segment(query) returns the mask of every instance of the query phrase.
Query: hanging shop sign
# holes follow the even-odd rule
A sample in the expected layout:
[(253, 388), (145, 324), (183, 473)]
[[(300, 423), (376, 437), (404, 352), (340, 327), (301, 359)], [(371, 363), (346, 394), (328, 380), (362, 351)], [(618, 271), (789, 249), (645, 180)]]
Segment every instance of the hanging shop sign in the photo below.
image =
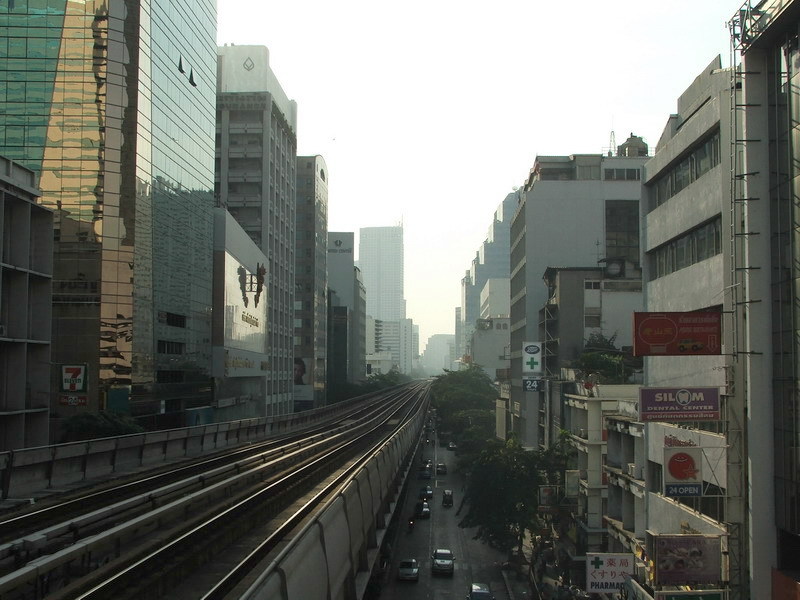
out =
[(703, 482), (702, 473), (702, 449), (695, 447), (665, 447), (663, 468), (664, 478), (664, 495), (668, 497), (702, 496), (702, 486)]
[(658, 313), (634, 312), (634, 341), (633, 352), (634, 356), (718, 355), (721, 353), (721, 330), (722, 314), (718, 312), (672, 312)]
[(674, 535), (657, 535), (654, 542), (655, 554), (654, 584), (659, 585), (690, 585), (703, 583), (708, 584), (718, 583), (721, 578), (721, 544), (719, 536), (709, 535), (678, 534)]
[(61, 364), (61, 392), (86, 392), (87, 388), (87, 364)]
[(523, 342), (522, 353), (522, 372), (523, 376), (528, 375), (539, 375), (543, 374), (543, 367), (542, 363), (543, 355), (541, 342)]
[(586, 552), (586, 592), (591, 593), (610, 593), (617, 592), (623, 588), (625, 581), (633, 575), (635, 568), (635, 559), (633, 554), (627, 553), (623, 554), (609, 553), (590, 553)]
[(544, 379), (538, 378), (523, 377), (523, 391), (539, 392), (544, 391)]
[(698, 387), (696, 388), (640, 388), (639, 399), (639, 415), (641, 421), (664, 421), (668, 422), (687, 421), (707, 421), (720, 419), (720, 398), (719, 387)]

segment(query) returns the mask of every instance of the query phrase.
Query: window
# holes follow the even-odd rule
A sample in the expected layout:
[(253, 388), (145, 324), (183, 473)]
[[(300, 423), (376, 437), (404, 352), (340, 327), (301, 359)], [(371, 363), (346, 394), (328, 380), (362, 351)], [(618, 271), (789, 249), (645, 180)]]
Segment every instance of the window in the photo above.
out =
[(607, 181), (639, 181), (641, 178), (641, 173), (639, 168), (606, 168), (604, 171), (604, 179)]
[(178, 342), (162, 340), (158, 340), (157, 345), (157, 352), (160, 354), (185, 354), (185, 344), (182, 342)]
[(164, 323), (170, 326), (185, 328), (186, 326), (186, 316), (177, 314), (164, 311), (160, 311), (158, 314), (158, 320), (160, 323)]
[(715, 134), (695, 147), (675, 165), (660, 176), (651, 186), (651, 195), (650, 210), (655, 209), (720, 163), (720, 135), (718, 131)]
[(588, 327), (601, 328), (601, 315), (585, 315), (584, 320), (584, 326)]
[(649, 257), (651, 268), (651, 278), (656, 279), (721, 253), (721, 216), (716, 219), (687, 232), (663, 245), (649, 253)]
[(156, 373), (156, 383), (182, 383), (184, 380), (184, 372), (180, 371), (172, 370), (158, 370)]

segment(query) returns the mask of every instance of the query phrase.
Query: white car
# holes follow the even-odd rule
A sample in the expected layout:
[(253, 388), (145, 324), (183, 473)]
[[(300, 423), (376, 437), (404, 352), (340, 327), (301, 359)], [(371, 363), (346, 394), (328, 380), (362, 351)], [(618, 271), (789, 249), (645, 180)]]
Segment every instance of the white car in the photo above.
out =
[(455, 558), (449, 549), (440, 548), (435, 550), (432, 555), (432, 566), (431, 564), (432, 573), (440, 573), (452, 575), (454, 572), (454, 564)]
[(410, 558), (412, 559), (404, 559), (399, 562), (397, 579), (403, 581), (418, 581), (419, 577), (419, 567), (416, 559)]

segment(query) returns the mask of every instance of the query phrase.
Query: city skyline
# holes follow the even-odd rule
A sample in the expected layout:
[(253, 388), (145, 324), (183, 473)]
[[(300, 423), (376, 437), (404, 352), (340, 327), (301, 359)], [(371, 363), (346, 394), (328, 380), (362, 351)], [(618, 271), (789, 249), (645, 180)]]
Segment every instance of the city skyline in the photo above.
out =
[(717, 54), (729, 65), (729, 34), (726, 24), (742, 2), (725, 0), (698, 4), (683, 1), (647, 6), (627, 1), (608, 5), (577, 1), (570, 10), (511, 1), (498, 2), (489, 12), (454, 2), (405, 4), (402, 11), (361, 2), (264, 5), (250, 0), (231, 0), (219, 6), (218, 44), (262, 44), (270, 49), (270, 62), (287, 95), (298, 102), (298, 153), (324, 156), (330, 171), (329, 227), (333, 231), (356, 231), (364, 227), (404, 225), (407, 315), (420, 325), (422, 344), (435, 333), (454, 333), (454, 308), (459, 305), (460, 282), (490, 227), (493, 210), (514, 187), (522, 186), (537, 154), (605, 153), (610, 146), (612, 130), (619, 145), (632, 133), (643, 137), (653, 152), (669, 116), (676, 111), (675, 99)]

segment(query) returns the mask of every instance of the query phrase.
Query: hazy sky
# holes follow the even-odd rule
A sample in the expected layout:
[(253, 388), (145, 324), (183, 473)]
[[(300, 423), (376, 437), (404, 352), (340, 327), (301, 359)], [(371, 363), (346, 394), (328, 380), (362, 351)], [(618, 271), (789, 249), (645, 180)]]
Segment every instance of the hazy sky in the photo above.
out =
[(540, 0), (496, 0), (490, 3), (467, 0), (407, 0), (399, 4), (373, 0), (219, 0), (218, 43), (267, 45), (272, 68), (288, 97), (298, 102), (298, 155), (322, 154), (329, 170), (329, 231), (357, 231), (362, 227), (404, 224), (406, 314), (420, 326), (420, 352), (431, 334), (454, 332), (454, 308), (460, 304), (460, 282), (488, 231), (494, 211), (506, 195), (525, 180), (536, 155), (606, 152), (613, 129), (619, 145), (633, 132), (654, 147), (679, 96), (718, 53), (728, 67), (730, 48), (727, 22), (743, 2), (726, 0), (640, 0), (544, 2)]

